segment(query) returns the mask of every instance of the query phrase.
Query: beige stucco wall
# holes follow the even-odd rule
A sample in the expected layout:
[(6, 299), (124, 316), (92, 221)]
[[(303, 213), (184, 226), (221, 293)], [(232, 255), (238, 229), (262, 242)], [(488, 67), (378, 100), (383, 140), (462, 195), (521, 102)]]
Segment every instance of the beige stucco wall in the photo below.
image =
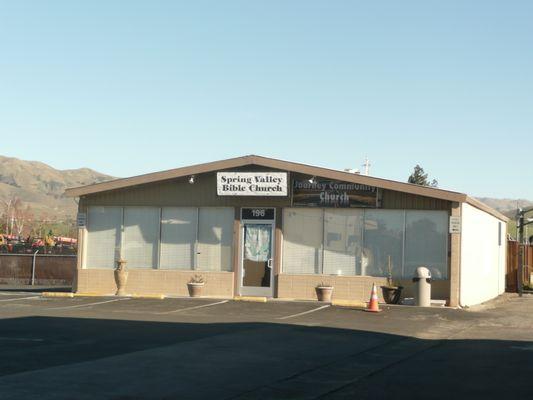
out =
[(357, 276), (341, 276), (319, 275), (304, 275), (280, 274), (278, 277), (278, 297), (280, 298), (316, 300), (315, 287), (319, 284), (324, 283), (334, 286), (333, 295), (333, 300), (349, 300), (368, 301), (371, 292), (373, 282), (378, 286), (378, 297), (383, 302), (382, 294), (379, 286), (386, 284), (386, 278), (379, 277)]
[[(431, 283), (431, 298), (438, 300), (445, 300), (449, 303), (450, 297), (450, 280), (433, 280)], [(416, 293), (416, 284), (412, 282), (412, 280), (405, 279), (401, 280), (395, 281), (397, 284), (403, 286), (402, 297), (414, 297)]]
[[(380, 286), (386, 284), (386, 277), (354, 276), (305, 275), (279, 274), (277, 278), (277, 298), (289, 299), (316, 300), (315, 287), (321, 283), (327, 283), (334, 286), (333, 299), (348, 300), (368, 301), (373, 282), (378, 286), (378, 297), (383, 302)], [(161, 294), (180, 296), (188, 296), (186, 284), (195, 273), (194, 271), (144, 270), (130, 269), (126, 289), (129, 294)], [(77, 273), (76, 286), (74, 290), (79, 293), (96, 293), (106, 295), (110, 295), (116, 292), (113, 270), (107, 269), (79, 269)], [(211, 297), (231, 298), (234, 294), (234, 272), (202, 272), (200, 273), (206, 280), (203, 295)], [(432, 282), (432, 298), (448, 300), (449, 296), (449, 281), (443, 280)], [(405, 286), (404, 297), (412, 297), (414, 293), (414, 284), (409, 281), (400, 281), (399, 284)]]
[[(208, 272), (186, 271), (152, 270), (130, 269), (126, 289), (127, 294), (160, 294), (182, 296), (188, 296), (187, 283), (196, 273), (202, 275), (206, 282), (203, 293), (203, 295), (213, 297), (233, 297), (233, 286), (234, 276), (233, 272)], [(73, 289), (79, 293), (115, 294), (117, 289), (114, 279), (114, 272), (110, 269), (79, 269), (77, 272), (77, 286)]]
[[(344, 300), (349, 300), (368, 301), (373, 283), (378, 286), (378, 295), (380, 301), (383, 301), (381, 289), (379, 287), (386, 284), (386, 278), (382, 277), (360, 276), (341, 276), (319, 275), (302, 275), (282, 274), (278, 276), (278, 298), (303, 299), (316, 300), (315, 287), (322, 282), (330, 284), (334, 286), (333, 299)], [(432, 299), (449, 300), (449, 280), (437, 280), (432, 282)], [(401, 297), (413, 297), (416, 289), (415, 284), (410, 280), (402, 280), (397, 283), (405, 288)]]

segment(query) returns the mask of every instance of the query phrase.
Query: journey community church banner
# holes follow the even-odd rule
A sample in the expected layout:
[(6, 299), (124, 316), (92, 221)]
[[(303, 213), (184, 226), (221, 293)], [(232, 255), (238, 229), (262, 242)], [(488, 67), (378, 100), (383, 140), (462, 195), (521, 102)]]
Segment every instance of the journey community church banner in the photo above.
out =
[(293, 206), (337, 207), (342, 208), (348, 207), (376, 208), (381, 206), (380, 192), (377, 187), (355, 183), (344, 182), (331, 180), (315, 180), (311, 182), (307, 180), (294, 180), (293, 185)]

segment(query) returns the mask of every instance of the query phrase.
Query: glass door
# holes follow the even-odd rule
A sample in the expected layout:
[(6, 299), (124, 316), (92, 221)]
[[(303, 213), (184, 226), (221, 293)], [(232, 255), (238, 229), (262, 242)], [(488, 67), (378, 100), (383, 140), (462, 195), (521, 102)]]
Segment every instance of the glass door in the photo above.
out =
[(256, 221), (250, 222), (242, 221), (242, 228), (241, 280), (240, 294), (272, 297), (273, 293), (273, 242), (274, 223), (270, 222)]

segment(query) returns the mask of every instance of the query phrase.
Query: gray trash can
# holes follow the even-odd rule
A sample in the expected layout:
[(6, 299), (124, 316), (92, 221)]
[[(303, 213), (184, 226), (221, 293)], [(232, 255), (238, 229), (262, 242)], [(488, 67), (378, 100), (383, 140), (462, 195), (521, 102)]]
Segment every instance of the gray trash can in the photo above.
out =
[(424, 267), (418, 267), (412, 280), (416, 283), (415, 298), (415, 305), (423, 307), (431, 307), (431, 273), (428, 268)]

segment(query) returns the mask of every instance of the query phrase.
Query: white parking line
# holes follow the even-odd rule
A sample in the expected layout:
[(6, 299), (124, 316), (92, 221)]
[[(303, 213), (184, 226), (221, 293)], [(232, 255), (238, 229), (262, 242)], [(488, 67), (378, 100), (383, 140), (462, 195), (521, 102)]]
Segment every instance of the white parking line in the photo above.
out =
[(295, 314), (277, 318), (277, 319), (282, 320), (283, 320), (300, 316), (315, 312), (326, 308), (330, 307), (329, 303), (328, 305), (321, 306), (307, 311)]
[(27, 297), (23, 297), (7, 299), (0, 299), (0, 302), (6, 302), (15, 301), (31, 299), (36, 299), (40, 297), (41, 296), (37, 295), (35, 296)]
[(223, 300), (225, 301), (214, 302), (216, 303), (211, 303), (195, 306), (177, 309), (176, 310), (161, 312), (159, 312), (153, 313), (159, 315), (168, 314), (197, 309), (213, 306), (215, 305), (227, 303), (230, 300)]
[(51, 310), (70, 309), (88, 307), (95, 305), (103, 304), (113, 302), (126, 300), (130, 300), (130, 298), (117, 298), (119, 299), (115, 299), (104, 301), (91, 303), (76, 305), (71, 306), (57, 307), (47, 308), (47, 310)]

